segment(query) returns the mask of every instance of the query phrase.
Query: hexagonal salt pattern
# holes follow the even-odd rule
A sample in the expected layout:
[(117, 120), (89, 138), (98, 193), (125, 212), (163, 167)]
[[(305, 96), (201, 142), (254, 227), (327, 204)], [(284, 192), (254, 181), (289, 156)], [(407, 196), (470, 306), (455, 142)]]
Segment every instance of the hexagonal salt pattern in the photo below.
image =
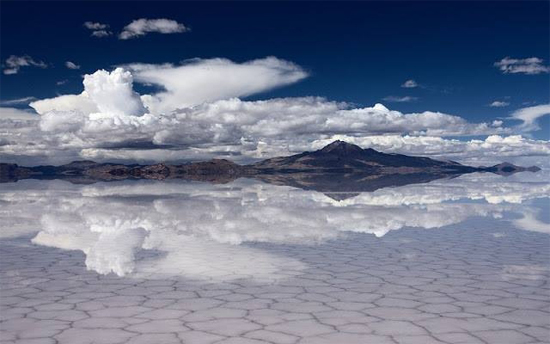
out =
[[(55, 208), (40, 208), (39, 190), (35, 189), (25, 196), (14, 191), (3, 199), (2, 228), (16, 228), (0, 239), (0, 343), (7, 343), (407, 343), (550, 343), (550, 237), (536, 209), (548, 204), (547, 198), (531, 203), (470, 203), (474, 208), (456, 206), (456, 199), (446, 208), (431, 197), (411, 203), (411, 197), (401, 197), (410, 204), (357, 206), (357, 202), (326, 202), (321, 194), (306, 193), (292, 196), (320, 209), (312, 216), (289, 213), (277, 229), (277, 216), (288, 202), (264, 203), (263, 214), (273, 214), (271, 227), (232, 231), (230, 222), (242, 225), (250, 213), (237, 213), (238, 206), (247, 207), (251, 196), (235, 196), (248, 189), (223, 190), (214, 205), (199, 197), (192, 211), (177, 205), (192, 207), (188, 193), (168, 198), (160, 192), (154, 196), (138, 193), (139, 200), (131, 197), (113, 198), (112, 192), (98, 200), (102, 187), (79, 187), (57, 193), (58, 199), (48, 198)], [(353, 233), (352, 226), (337, 235), (329, 234), (345, 225), (344, 215), (358, 219), (358, 224), (366, 224), (370, 217), (379, 227), (394, 228), (381, 236), (379, 232)], [(200, 214), (210, 226), (223, 225), (223, 237), (220, 228), (186, 228), (185, 218), (174, 217), (176, 211)], [(400, 214), (417, 214), (416, 228), (401, 222)], [(270, 189), (261, 189), (261, 197), (251, 199), (258, 206), (259, 200), (281, 195)], [(459, 218), (446, 223), (441, 214), (465, 210)], [(83, 209), (94, 213), (94, 222), (77, 216)], [(36, 228), (19, 229), (25, 216)], [(127, 210), (117, 215), (108, 212), (119, 208)], [(368, 202), (385, 194), (373, 193)], [(206, 205), (211, 218), (200, 211)], [(141, 210), (149, 208), (152, 215), (148, 217)], [(327, 207), (354, 209), (348, 212)], [(404, 190), (391, 189), (392, 196)]]
[[(286, 279), (264, 284), (245, 278), (227, 282), (192, 280), (180, 277), (153, 280), (100, 274), (86, 270), (83, 253), (31, 245), (26, 237), (1, 241), (1, 343), (547, 343), (550, 339), (549, 239), (547, 235), (503, 227), (504, 223), (478, 220), (438, 230), (410, 229), (391, 233), (382, 238), (359, 234), (317, 246), (254, 244), (254, 248), (300, 260), (307, 268)], [(499, 237), (492, 235), (497, 231), (507, 235)]]

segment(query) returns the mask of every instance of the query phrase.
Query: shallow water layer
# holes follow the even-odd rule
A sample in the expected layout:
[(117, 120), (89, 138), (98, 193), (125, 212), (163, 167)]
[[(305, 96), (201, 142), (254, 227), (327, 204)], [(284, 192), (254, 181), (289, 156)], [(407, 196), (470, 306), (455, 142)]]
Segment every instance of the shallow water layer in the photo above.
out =
[(547, 218), (549, 183), (530, 180), (475, 175), (360, 194), (320, 193), (241, 180), (224, 186), (194, 183), (128, 182), (74, 185), (58, 181), (28, 181), (3, 185), (0, 194), (0, 257), (0, 328), (1, 343), (550, 343), (550, 231)]

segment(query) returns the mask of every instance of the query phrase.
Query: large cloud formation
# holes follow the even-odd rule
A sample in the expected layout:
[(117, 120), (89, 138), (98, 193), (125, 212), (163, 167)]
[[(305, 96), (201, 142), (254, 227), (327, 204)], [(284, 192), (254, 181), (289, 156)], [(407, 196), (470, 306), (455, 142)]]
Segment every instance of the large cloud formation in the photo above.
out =
[(156, 85), (166, 90), (153, 95), (142, 98), (152, 113), (165, 113), (178, 108), (185, 108), (222, 99), (247, 96), (294, 83), (307, 77), (308, 73), (296, 64), (273, 57), (268, 57), (238, 64), (226, 59), (197, 59), (186, 61), (181, 65), (177, 66), (169, 64), (160, 65), (140, 64), (131, 64), (122, 67), (130, 70), (138, 82)]
[[(384, 151), (449, 158), (466, 161), (488, 158), (498, 161), (501, 157), (546, 156), (550, 154), (550, 142), (513, 135), (513, 128), (503, 126), (503, 121), (472, 123), (458, 116), (430, 111), (407, 113), (391, 110), (379, 103), (371, 107), (356, 108), (349, 104), (318, 97), (300, 97), (247, 101), (240, 98), (297, 82), (307, 77), (308, 73), (296, 64), (272, 57), (241, 63), (237, 63), (224, 59), (191, 60), (177, 66), (169, 64), (161, 65), (132, 64), (117, 68), (111, 72), (100, 70), (84, 77), (84, 92), (35, 101), (30, 104), (40, 116), (40, 121), (17, 121), (13, 111), (0, 110), (11, 115), (0, 119), (3, 134), (0, 138), (0, 154), (3, 160), (24, 163), (64, 163), (74, 159), (158, 161), (192, 160), (225, 157), (240, 161), (294, 153), (318, 148), (334, 139), (342, 139)], [(157, 93), (140, 95), (134, 91), (133, 81), (161, 88)], [(485, 140), (459, 140), (451, 137), (489, 135)], [(516, 116), (534, 123), (536, 117)]]

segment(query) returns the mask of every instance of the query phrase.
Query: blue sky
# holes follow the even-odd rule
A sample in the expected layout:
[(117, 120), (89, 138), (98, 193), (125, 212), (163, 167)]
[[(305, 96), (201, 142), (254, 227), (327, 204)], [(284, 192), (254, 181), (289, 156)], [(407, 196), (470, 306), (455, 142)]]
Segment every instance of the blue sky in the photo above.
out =
[[(175, 63), (194, 58), (206, 59), (220, 57), (239, 63), (271, 56), (295, 63), (308, 73), (308, 77), (281, 87), (277, 87), (240, 98), (246, 100), (269, 99), (283, 97), (320, 96), (332, 101), (348, 102), (357, 107), (368, 107), (380, 102), (390, 109), (404, 113), (434, 111), (459, 116), (470, 122), (489, 122), (507, 117), (517, 109), (549, 103), (550, 81), (547, 71), (538, 74), (504, 73), (493, 64), (507, 57), (514, 59), (538, 58), (543, 60), (539, 65), (546, 69), (550, 61), (549, 18), (549, 2), (518, 2), (355, 2), (341, 3), (315, 2), (224, 2), (220, 3), (154, 2), (10, 2), (1, 3), (1, 43), (0, 56), (5, 68), (9, 56), (27, 56), (47, 66), (22, 67), (14, 75), (2, 75), (0, 82), (0, 100), (14, 107), (25, 107), (25, 104), (9, 104), (10, 100), (27, 97), (50, 98), (62, 94), (79, 94), (82, 90), (82, 75), (131, 63)], [(176, 34), (148, 34), (135, 39), (121, 40), (116, 37), (123, 27), (138, 18), (167, 18), (183, 24), (189, 31)], [(107, 24), (112, 36), (98, 38), (90, 36), (92, 31), (82, 25), (85, 21)], [(522, 134), (533, 138), (547, 140), (550, 136), (549, 115), (538, 120), (541, 129)], [(141, 94), (153, 90), (135, 83), (133, 88)], [(406, 80), (414, 80), (418, 86), (413, 88), (401, 87)], [(81, 69), (70, 69), (65, 66), (66, 61), (75, 62)], [(505, 120), (505, 125), (515, 125), (521, 122)], [(494, 102), (500, 102), (501, 107), (488, 106)]]

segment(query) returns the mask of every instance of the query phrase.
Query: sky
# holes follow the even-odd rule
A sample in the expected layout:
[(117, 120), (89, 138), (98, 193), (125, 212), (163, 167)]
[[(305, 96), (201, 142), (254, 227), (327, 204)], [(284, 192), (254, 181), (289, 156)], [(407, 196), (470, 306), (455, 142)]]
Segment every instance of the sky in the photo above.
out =
[(0, 80), (0, 161), (24, 163), (60, 163), (81, 159), (120, 161), (181, 161), (223, 157), (243, 161), (315, 149), (337, 138), (384, 151), (447, 158), (479, 164), (490, 160), (528, 158), (542, 164), (550, 154), (550, 34), (549, 3), (545, 1), (501, 2), (291, 2), (27, 2), (3, 1), (0, 5), (0, 58), (2, 65)]

